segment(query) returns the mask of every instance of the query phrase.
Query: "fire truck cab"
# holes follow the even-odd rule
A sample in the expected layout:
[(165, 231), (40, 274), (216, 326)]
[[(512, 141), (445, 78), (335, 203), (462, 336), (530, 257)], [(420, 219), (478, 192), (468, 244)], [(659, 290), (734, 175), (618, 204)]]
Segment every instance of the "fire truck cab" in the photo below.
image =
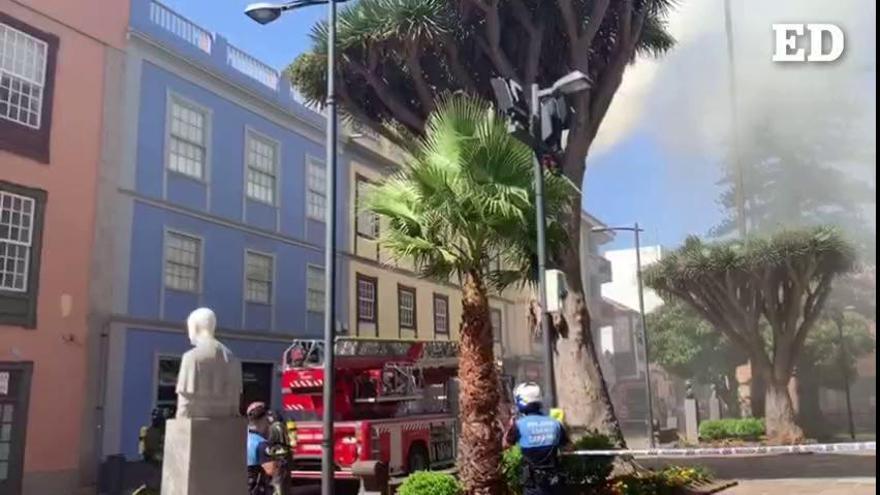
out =
[[(336, 339), (334, 355), (335, 393), (334, 459), (336, 478), (352, 478), (351, 467), (355, 461), (378, 460), (387, 463), (391, 474), (397, 476), (420, 470), (440, 469), (453, 465), (456, 457), (457, 425), (457, 391), (458, 345), (450, 341), (412, 341), (353, 339)], [(316, 478), (320, 476), (323, 407), (324, 363), (325, 351), (323, 342), (314, 340), (295, 340), (283, 355), (282, 401), (294, 457), (293, 478)]]

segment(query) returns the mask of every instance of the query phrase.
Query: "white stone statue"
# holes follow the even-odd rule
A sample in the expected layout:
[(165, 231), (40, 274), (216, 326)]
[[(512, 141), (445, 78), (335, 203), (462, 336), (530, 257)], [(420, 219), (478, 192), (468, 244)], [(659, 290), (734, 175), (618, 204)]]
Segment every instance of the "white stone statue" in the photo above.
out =
[(183, 355), (177, 382), (176, 392), (178, 396), (176, 418), (227, 418), (240, 416), (239, 405), (242, 389), (242, 376), (241, 363), (234, 356), (229, 349), (215, 338), (216, 317), (213, 311), (207, 308), (199, 308), (192, 312), (187, 319), (189, 338), (194, 347)]

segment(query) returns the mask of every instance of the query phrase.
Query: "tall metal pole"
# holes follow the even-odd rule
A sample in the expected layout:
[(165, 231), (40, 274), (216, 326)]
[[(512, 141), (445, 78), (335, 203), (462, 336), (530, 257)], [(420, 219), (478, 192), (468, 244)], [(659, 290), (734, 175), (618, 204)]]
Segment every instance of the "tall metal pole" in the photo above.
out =
[(538, 145), (541, 141), (539, 88), (537, 84), (533, 84), (530, 92), (529, 119), (530, 133), (534, 141), (534, 171), (537, 237), (539, 318), (542, 331), (543, 357), (545, 367), (544, 378), (544, 388), (545, 404), (548, 409), (556, 406), (556, 392), (554, 372), (552, 340), (550, 330), (550, 323), (547, 317), (546, 270), (546, 254), (545, 237), (546, 221), (544, 205), (544, 181), (543, 170), (538, 155)]
[(848, 425), (850, 436), (852, 440), (856, 440), (852, 410), (848, 372), (845, 353), (845, 345), (843, 333), (843, 327), (845, 322), (843, 313), (842, 312), (835, 318), (838, 329), (839, 337), (839, 357), (842, 376), (844, 387), (845, 396), (847, 411)]
[(648, 416), (648, 425), (647, 427), (649, 444), (651, 448), (655, 448), (654, 431), (653, 397), (649, 358), (649, 345), (646, 326), (646, 318), (644, 306), (644, 293), (642, 275), (642, 269), (640, 251), (640, 229), (637, 221), (634, 226), (637, 273), (638, 297), (644, 353), (645, 371), (645, 380), (647, 404)]
[(334, 425), (335, 375), (334, 371), (335, 337), (335, 288), (336, 215), (337, 135), (337, 114), (335, 84), (337, 9), (336, 0), (328, 1), (327, 76), (326, 177), (326, 202), (325, 275), (324, 362), (322, 446), (322, 460), (321, 487), (322, 495), (333, 495), (335, 466), (334, 459)]
[(728, 59), (731, 118), (735, 183), (735, 201), (737, 228), (740, 238), (745, 238), (748, 228), (746, 216), (744, 174), (739, 147), (739, 124), (737, 102), (737, 87), (735, 65), (735, 57), (733, 39), (733, 28), (730, 7), (730, 0), (724, 0), (724, 14)]

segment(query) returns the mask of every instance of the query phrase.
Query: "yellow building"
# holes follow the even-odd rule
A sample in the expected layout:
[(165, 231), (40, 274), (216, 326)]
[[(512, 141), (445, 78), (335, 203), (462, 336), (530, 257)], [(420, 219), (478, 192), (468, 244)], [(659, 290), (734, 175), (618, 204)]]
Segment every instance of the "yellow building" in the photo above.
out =
[[(379, 248), (377, 240), (384, 226), (375, 215), (359, 209), (358, 205), (366, 186), (380, 182), (383, 177), (393, 172), (398, 164), (407, 158), (401, 150), (374, 134), (358, 129), (352, 131), (348, 144), (352, 154), (348, 170), (349, 196), (347, 200), (350, 231), (346, 237), (349, 245), (345, 246), (348, 258), (348, 296), (349, 306), (347, 328), (349, 335), (357, 337), (375, 337), (392, 339), (453, 340), (458, 338), (458, 327), (461, 317), (461, 301), (460, 288), (452, 283), (434, 281), (420, 278), (411, 263), (395, 262), (385, 250)], [(525, 291), (507, 290), (502, 294), (490, 296), (491, 315), (496, 343), (496, 355), (501, 356), (507, 339), (521, 333), (527, 333), (527, 307), (529, 296)]]

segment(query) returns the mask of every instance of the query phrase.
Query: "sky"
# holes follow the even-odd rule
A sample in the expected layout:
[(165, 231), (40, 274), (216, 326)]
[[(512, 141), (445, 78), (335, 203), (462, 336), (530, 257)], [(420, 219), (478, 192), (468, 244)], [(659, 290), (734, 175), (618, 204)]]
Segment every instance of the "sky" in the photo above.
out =
[[(659, 59), (638, 59), (628, 70), (588, 157), (584, 193), (584, 209), (610, 225), (639, 223), (645, 230), (642, 244), (675, 247), (689, 234), (703, 235), (722, 218), (716, 199), (721, 192), (716, 183), (721, 176), (732, 133), (723, 10), (723, 0), (692, 0), (680, 2), (669, 18), (669, 29), (679, 42), (673, 50)], [(871, 137), (876, 128), (876, 7), (873, 0), (731, 0), (740, 127), (752, 125), (760, 117), (767, 119), (767, 109), (781, 109), (770, 115), (770, 125), (784, 127), (793, 122), (807, 122), (829, 95), (847, 95), (858, 99), (861, 114), (846, 116)], [(310, 46), (308, 35), (313, 25), (324, 17), (326, 8), (317, 6), (290, 12), (274, 23), (263, 27), (242, 15), (247, 0), (161, 0), (175, 10), (270, 65), (281, 69)], [(828, 64), (781, 64), (770, 61), (774, 47), (772, 23), (837, 23), (845, 33), (846, 48), (840, 61)], [(876, 184), (876, 162), (849, 170), (853, 175)], [(632, 239), (620, 235), (606, 248), (631, 248)]]

